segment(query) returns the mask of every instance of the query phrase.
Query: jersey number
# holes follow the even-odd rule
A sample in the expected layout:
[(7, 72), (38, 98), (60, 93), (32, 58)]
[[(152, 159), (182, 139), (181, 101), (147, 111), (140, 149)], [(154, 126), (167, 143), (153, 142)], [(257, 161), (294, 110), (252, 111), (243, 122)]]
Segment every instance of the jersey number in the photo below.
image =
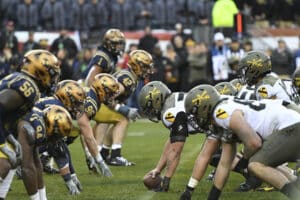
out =
[(24, 82), (23, 85), (22, 84), (19, 88), (21, 92), (24, 92), (22, 93), (26, 96), (24, 97), (28, 97), (34, 92), (34, 88), (32, 87), (31, 87), (30, 83), (26, 82)]
[(261, 110), (265, 109), (266, 105), (264, 103), (260, 103), (257, 101), (245, 101), (237, 99), (234, 99), (234, 102), (244, 105), (248, 106), (252, 109), (257, 111), (261, 111)]

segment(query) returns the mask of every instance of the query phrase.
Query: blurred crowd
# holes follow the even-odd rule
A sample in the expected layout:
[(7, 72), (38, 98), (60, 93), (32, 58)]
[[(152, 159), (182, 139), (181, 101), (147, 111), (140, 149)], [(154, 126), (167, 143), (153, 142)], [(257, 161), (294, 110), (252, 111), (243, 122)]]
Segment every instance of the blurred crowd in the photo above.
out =
[[(245, 15), (249, 23), (256, 23), (261, 26), (290, 26), (299, 24), (299, 12), (300, 2), (295, 0), (249, 0), (245, 1), (241, 0), (2, 0), (0, 4), (0, 24), (4, 24), (4, 22), (10, 20), (15, 22), (17, 30), (30, 30), (35, 31), (48, 30), (46, 31), (64, 29), (84, 31), (93, 31), (114, 27), (123, 30), (134, 30), (143, 29), (146, 25), (150, 25), (155, 28), (172, 29), (177, 22), (181, 23), (190, 28), (199, 25), (213, 24), (215, 27), (220, 25), (214, 19), (225, 20), (228, 14), (240, 12)], [(226, 7), (220, 14), (217, 4), (222, 5), (220, 8)], [(222, 18), (218, 17), (222, 13)]]
[[(119, 58), (118, 68), (127, 68), (128, 55), (132, 50), (141, 49), (148, 51), (153, 56), (155, 69), (154, 74), (150, 77), (150, 81), (157, 80), (164, 82), (173, 91), (187, 91), (194, 86), (203, 83), (209, 83), (214, 84), (218, 82), (230, 80), (237, 77), (238, 62), (245, 54), (253, 49), (251, 38), (244, 40), (240, 40), (236, 37), (228, 38), (221, 32), (214, 33), (211, 39), (211, 46), (204, 42), (198, 42), (194, 39), (192, 34), (185, 34), (182, 24), (177, 23), (175, 27), (175, 33), (170, 40), (165, 49), (163, 49), (159, 40), (156, 36), (152, 34), (152, 30), (150, 26), (146, 26), (144, 30), (144, 36), (139, 39), (137, 43), (131, 43), (120, 59)], [(74, 40), (70, 38), (67, 30), (61, 30), (59, 36), (50, 44), (42, 40), (38, 42), (34, 40), (34, 32), (29, 32), (28, 40), (19, 48), (17, 39), (14, 33), (14, 23), (7, 23), (6, 27), (0, 37), (0, 78), (12, 72), (17, 70), (20, 56), (29, 50), (41, 48), (49, 50), (55, 54), (60, 60), (62, 68), (62, 80), (69, 79), (77, 80), (84, 79), (87, 75), (87, 66), (98, 48), (85, 48), (79, 51)], [(277, 48), (265, 50), (272, 59), (273, 71), (280, 75), (285, 76), (291, 75), (295, 68), (300, 67), (300, 50), (292, 51), (287, 47), (286, 43), (283, 39), (279, 39)]]

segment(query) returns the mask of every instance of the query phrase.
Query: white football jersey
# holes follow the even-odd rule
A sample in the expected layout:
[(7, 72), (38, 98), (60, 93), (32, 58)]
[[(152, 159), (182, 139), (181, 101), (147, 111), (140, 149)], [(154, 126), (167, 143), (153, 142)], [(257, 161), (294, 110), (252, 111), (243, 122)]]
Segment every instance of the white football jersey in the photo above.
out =
[(283, 100), (267, 100), (267, 99), (260, 101), (251, 101), (236, 99), (228, 98), (215, 107), (213, 114), (213, 117), (217, 124), (225, 129), (229, 129), (230, 120), (233, 112), (236, 110), (241, 110), (244, 115), (245, 119), (254, 130), (264, 139), (276, 130), (280, 130), (289, 126), (296, 123), (300, 122), (300, 116), (297, 112), (287, 108), (282, 105)]
[(252, 86), (243, 85), (241, 89), (236, 96), (237, 98), (247, 100), (256, 100), (255, 93), (255, 86), (250, 87)]
[[(186, 93), (176, 92), (171, 94), (167, 99), (164, 105), (161, 117), (162, 123), (163, 123), (165, 127), (170, 128), (174, 121), (177, 114), (178, 113), (182, 111), (185, 112), (184, 104), (184, 100), (186, 96)], [(188, 130), (190, 133), (198, 131), (195, 128), (195, 124), (193, 124), (197, 122), (190, 120), (190, 118), (189, 117), (188, 124)]]
[(265, 77), (264, 78), (261, 84), (259, 84), (256, 88), (255, 93), (257, 100), (266, 99), (270, 99), (275, 97), (277, 99), (281, 99), (286, 101), (289, 102), (293, 101), (293, 96), (291, 84), (286, 83), (286, 84), (279, 78), (273, 75), (274, 74), (270, 74)]

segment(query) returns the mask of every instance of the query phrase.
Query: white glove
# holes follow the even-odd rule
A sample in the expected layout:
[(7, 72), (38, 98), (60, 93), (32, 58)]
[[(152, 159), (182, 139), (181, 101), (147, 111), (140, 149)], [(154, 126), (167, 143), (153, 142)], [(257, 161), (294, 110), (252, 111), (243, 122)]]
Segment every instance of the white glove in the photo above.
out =
[(10, 142), (14, 147), (15, 152), (16, 154), (17, 164), (21, 164), (22, 158), (23, 157), (22, 152), (22, 147), (21, 145), (15, 138), (12, 134), (9, 134), (7, 138), (8, 142)]
[(66, 185), (68, 190), (70, 191), (68, 192), (72, 195), (76, 195), (80, 194), (80, 192), (76, 185), (71, 178), (70, 180), (65, 182)]
[(0, 151), (5, 154), (8, 158), (9, 161), (12, 166), (12, 168), (16, 168), (17, 166), (17, 160), (16, 153), (11, 149), (6, 145), (8, 144), (4, 144), (4, 145), (0, 147)]
[(127, 118), (133, 121), (135, 121), (140, 118), (141, 118), (140, 114), (138, 113), (138, 109), (136, 108), (129, 108), (129, 110), (127, 114)]
[(87, 156), (86, 158), (86, 162), (89, 170), (96, 172), (97, 172), (97, 169), (95, 159), (91, 156)]
[(97, 171), (100, 171), (103, 176), (107, 177), (111, 177), (113, 176), (112, 173), (109, 168), (103, 160), (99, 162), (96, 161)]
[(75, 184), (79, 190), (80, 191), (84, 190), (83, 189), (83, 188), (76, 174), (72, 174), (71, 177), (71, 179)]

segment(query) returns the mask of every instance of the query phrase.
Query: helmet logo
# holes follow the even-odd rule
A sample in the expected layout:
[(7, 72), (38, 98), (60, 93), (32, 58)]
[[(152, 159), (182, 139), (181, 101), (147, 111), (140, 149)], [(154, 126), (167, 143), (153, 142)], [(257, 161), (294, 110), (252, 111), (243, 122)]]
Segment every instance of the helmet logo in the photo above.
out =
[(203, 93), (202, 94), (198, 94), (197, 93), (196, 98), (195, 97), (192, 101), (193, 104), (198, 105), (202, 102), (201, 101), (210, 99), (210, 97), (207, 93), (207, 91), (203, 91)]
[(154, 95), (155, 96), (160, 94), (160, 90), (155, 87), (154, 86), (153, 90), (151, 90), (147, 96), (144, 98), (148, 99), (152, 99)]
[(229, 94), (230, 93), (230, 89), (225, 85), (222, 89), (221, 87), (220, 90), (218, 92), (221, 94)]
[(257, 67), (258, 68), (263, 67), (263, 60), (261, 59), (255, 59), (255, 58), (251, 60), (246, 61), (248, 62), (246, 63), (250, 65), (249, 66), (253, 67)]

